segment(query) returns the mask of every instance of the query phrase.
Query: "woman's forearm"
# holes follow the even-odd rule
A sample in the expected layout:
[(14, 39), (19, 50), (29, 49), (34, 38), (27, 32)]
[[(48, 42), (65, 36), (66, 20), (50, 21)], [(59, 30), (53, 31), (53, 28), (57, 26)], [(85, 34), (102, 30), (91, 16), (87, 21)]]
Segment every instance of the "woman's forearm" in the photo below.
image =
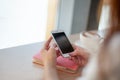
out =
[(56, 68), (56, 66), (48, 65), (47, 64), (44, 68), (44, 74), (45, 80), (59, 80), (58, 74)]

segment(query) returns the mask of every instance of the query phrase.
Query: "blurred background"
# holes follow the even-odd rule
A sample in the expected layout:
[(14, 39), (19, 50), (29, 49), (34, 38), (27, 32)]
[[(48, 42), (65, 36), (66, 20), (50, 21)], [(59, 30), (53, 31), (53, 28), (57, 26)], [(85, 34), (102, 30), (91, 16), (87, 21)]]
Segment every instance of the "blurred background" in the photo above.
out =
[(0, 49), (1, 49), (18, 46), (21, 45), (29, 44), (39, 42), (41, 42), (47, 39), (50, 35), (50, 31), (56, 29), (60, 29), (64, 30), (67, 35), (69, 35), (79, 33), (82, 31), (91, 30), (97, 30), (99, 26), (107, 25), (102, 22), (105, 22), (108, 18), (109, 17), (105, 15), (106, 11), (108, 12), (106, 7), (103, 8), (102, 5), (102, 0), (100, 5), (99, 3), (101, 1), (99, 0), (0, 0)]

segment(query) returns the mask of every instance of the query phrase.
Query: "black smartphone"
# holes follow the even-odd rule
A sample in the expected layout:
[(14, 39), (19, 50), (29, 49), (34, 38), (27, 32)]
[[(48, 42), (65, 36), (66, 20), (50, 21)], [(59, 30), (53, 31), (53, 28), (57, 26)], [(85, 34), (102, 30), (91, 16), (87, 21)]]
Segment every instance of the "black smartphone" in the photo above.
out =
[(69, 57), (69, 53), (74, 51), (74, 50), (71, 44), (64, 31), (58, 30), (53, 31), (51, 32), (52, 36), (58, 47), (62, 56), (65, 57)]

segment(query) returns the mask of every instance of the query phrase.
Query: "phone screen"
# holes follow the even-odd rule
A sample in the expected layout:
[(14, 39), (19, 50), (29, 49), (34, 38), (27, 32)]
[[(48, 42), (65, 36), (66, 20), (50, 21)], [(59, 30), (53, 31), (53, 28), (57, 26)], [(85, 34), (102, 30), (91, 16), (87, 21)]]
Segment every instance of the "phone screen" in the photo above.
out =
[(53, 36), (57, 43), (57, 44), (61, 50), (63, 54), (68, 53), (74, 51), (74, 50), (70, 42), (64, 32), (61, 32), (57, 33), (52, 33)]

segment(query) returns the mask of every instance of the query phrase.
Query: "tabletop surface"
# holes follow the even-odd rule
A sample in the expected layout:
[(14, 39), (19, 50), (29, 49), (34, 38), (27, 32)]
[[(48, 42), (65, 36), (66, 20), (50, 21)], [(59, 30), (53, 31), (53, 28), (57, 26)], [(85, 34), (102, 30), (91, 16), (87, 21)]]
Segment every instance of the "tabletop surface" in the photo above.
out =
[[(40, 67), (42, 66), (32, 63), (32, 59), (33, 55), (37, 53), (41, 48), (43, 44), (43, 42), (39, 42), (41, 43), (37, 43), (26, 45), (16, 47), (5, 49), (0, 50), (0, 80), (41, 80), (43, 76), (43, 68)], [(58, 72), (58, 73), (61, 79), (64, 80), (74, 80), (81, 75), (79, 74), (81, 73), (71, 74), (59, 71)], [(72, 42), (76, 40), (77, 39), (79, 39), (78, 35), (74, 35), (69, 38), (72, 39)]]

